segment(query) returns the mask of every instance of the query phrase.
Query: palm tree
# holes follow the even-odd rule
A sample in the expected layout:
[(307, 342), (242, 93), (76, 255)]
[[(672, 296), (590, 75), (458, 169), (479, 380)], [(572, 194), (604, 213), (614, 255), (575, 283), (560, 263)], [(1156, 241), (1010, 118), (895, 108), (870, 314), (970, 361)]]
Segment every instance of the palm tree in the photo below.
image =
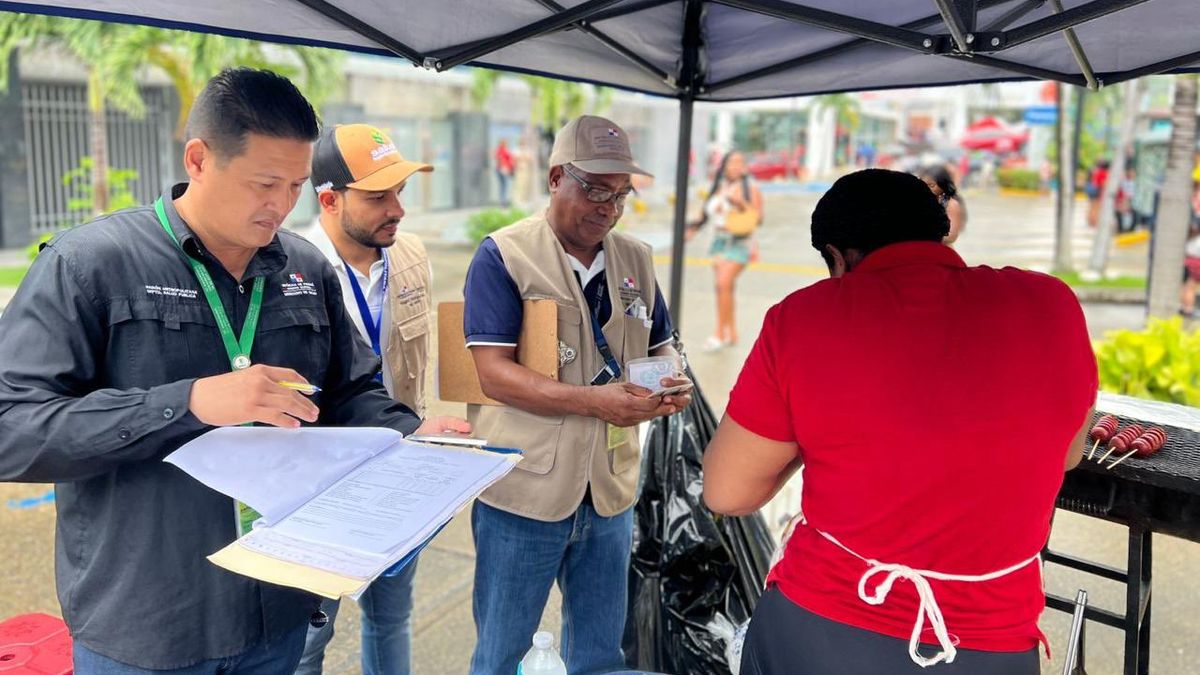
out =
[(9, 57), (13, 50), (22, 47), (54, 47), (65, 50), (85, 65), (87, 72), (87, 104), (89, 109), (92, 168), (92, 192), (97, 213), (107, 210), (109, 192), (107, 183), (108, 149), (106, 126), (106, 110), (109, 105), (133, 116), (144, 114), (144, 105), (133, 78), (114, 69), (111, 55), (125, 27), (117, 24), (70, 20), (47, 16), (5, 13), (0, 18), (0, 83), (7, 89)]
[[(1103, 188), (1099, 217), (1089, 263), (1089, 272), (1097, 278), (1103, 277), (1107, 266), (1108, 258), (1115, 227), (1115, 198), (1125, 177), (1127, 159), (1133, 144), (1136, 120), (1141, 97), (1141, 80), (1132, 80), (1123, 84), (1124, 110), (1122, 114), (1119, 136), (1112, 151), (1112, 158), (1106, 184)], [(1115, 115), (1106, 113), (1106, 122), (1110, 122)]]
[(1195, 75), (1176, 75), (1174, 83), (1175, 89), (1172, 110), (1172, 128), (1166, 168), (1155, 230), (1152, 241), (1152, 265), (1150, 275), (1148, 314), (1152, 317), (1166, 317), (1174, 315), (1178, 308), (1181, 289), (1181, 270), (1184, 264), (1184, 249), (1189, 229), (1191, 210), (1192, 173), (1195, 165), (1197, 118), (1197, 80)]
[(1069, 115), (1073, 88), (1061, 83), (1056, 83), (1056, 95), (1057, 113), (1055, 137), (1055, 143), (1051, 148), (1058, 166), (1058, 187), (1055, 232), (1054, 259), (1054, 270), (1058, 275), (1074, 271), (1074, 261), (1072, 249), (1072, 239), (1076, 167), (1072, 141), (1074, 121)]
[(537, 164), (540, 157), (541, 140), (545, 134), (551, 133), (567, 120), (588, 112), (602, 113), (611, 106), (612, 89), (593, 85), (590, 109), (584, 86), (580, 83), (529, 75), (508, 75), (501, 71), (477, 68), (472, 73), (471, 99), (477, 108), (483, 109), (491, 97), (499, 79), (506, 76), (517, 77), (527, 84), (532, 96), (530, 112), (525, 131), (526, 142), (532, 151), (532, 175), (540, 175)]
[[(849, 144), (851, 135), (859, 128), (861, 120), (861, 106), (859, 100), (853, 95), (844, 93), (823, 94), (814, 98), (812, 102), (812, 108), (814, 112), (833, 111), (836, 124), (835, 137), (835, 143), (845, 135)], [(854, 154), (848, 150), (847, 155)]]
[(144, 26), (129, 26), (119, 51), (113, 55), (114, 69), (121, 73), (135, 74), (146, 65), (159, 69), (169, 78), (180, 100), (180, 107), (176, 127), (177, 139), (182, 140), (183, 128), (194, 100), (208, 80), (229, 66), (245, 66), (272, 70), (293, 80), (316, 108), (336, 90), (337, 74), (342, 58), (341, 52), (304, 47), (274, 47), (255, 41), (203, 33), (174, 31)]
[[(528, 84), (533, 100), (531, 106), (530, 125), (547, 129), (557, 128), (564, 120), (576, 117), (589, 110), (584, 86), (580, 83), (530, 75), (515, 75)], [(477, 68), (472, 73), (471, 97), (476, 106), (482, 109), (491, 98), (497, 81), (507, 75), (501, 71)], [(601, 113), (611, 106), (612, 89), (593, 85), (590, 111)]]
[(176, 128), (179, 138), (192, 103), (205, 82), (224, 67), (243, 65), (268, 68), (292, 77), (303, 74), (298, 83), (315, 105), (330, 92), (339, 57), (332, 52), (303, 47), (269, 50), (261, 43), (220, 36), (147, 27), (17, 13), (0, 13), (0, 90), (7, 89), (9, 55), (18, 48), (57, 48), (66, 51), (86, 68), (92, 169), (92, 191), (96, 213), (108, 211), (109, 191), (107, 183), (108, 163), (107, 110), (110, 106), (135, 118), (144, 115), (145, 107), (138, 84), (140, 74), (147, 67), (159, 68), (171, 81), (180, 98), (180, 113)]

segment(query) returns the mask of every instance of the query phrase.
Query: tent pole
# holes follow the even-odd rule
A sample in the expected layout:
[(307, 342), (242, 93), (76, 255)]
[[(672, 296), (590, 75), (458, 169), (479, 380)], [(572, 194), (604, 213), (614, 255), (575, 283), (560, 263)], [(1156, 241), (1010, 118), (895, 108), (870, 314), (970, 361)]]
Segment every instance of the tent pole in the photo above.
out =
[(702, 69), (701, 52), (703, 48), (702, 26), (706, 8), (701, 0), (686, 0), (684, 4), (684, 26), (678, 84), (678, 94), (680, 102), (680, 115), (678, 131), (674, 215), (672, 234), (669, 304), (673, 325), (676, 331), (682, 331), (683, 303), (683, 285), (687, 199), (694, 103), (697, 95), (705, 93), (705, 74)]
[[(1063, 33), (1070, 50), (1086, 81), (1088, 89), (1095, 91), (1099, 90), (1101, 84), (1096, 77), (1088, 59), (1079, 41), (1073, 28), (1066, 28)], [(1052, 0), (1051, 4), (1055, 13), (1060, 14), (1064, 11), (1061, 0)]]
[(681, 330), (683, 305), (682, 300), (684, 263), (687, 198), (694, 102), (693, 97), (685, 95), (680, 100), (680, 113), (675, 186), (675, 204), (671, 256), (670, 283), (670, 297), (669, 306), (675, 330)]
[[(935, 0), (944, 22), (959, 51), (963, 53), (969, 53), (972, 49), (971, 44), (974, 40), (973, 27), (967, 25), (967, 19), (959, 12), (960, 6), (951, 0)], [(974, 7), (970, 6), (971, 13), (970, 22), (974, 23)]]

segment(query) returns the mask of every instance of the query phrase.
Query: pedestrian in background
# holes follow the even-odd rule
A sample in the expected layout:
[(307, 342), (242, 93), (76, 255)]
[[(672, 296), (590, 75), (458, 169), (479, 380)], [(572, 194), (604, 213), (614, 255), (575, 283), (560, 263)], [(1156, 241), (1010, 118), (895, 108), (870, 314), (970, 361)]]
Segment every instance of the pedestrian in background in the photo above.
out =
[(712, 260), (715, 282), (716, 308), (716, 324), (714, 332), (705, 343), (704, 350), (715, 351), (735, 345), (738, 340), (736, 320), (736, 281), (745, 269), (757, 256), (756, 230), (763, 218), (763, 198), (760, 190), (751, 179), (747, 170), (744, 154), (735, 150), (725, 155), (715, 174), (700, 218), (689, 225), (686, 237), (690, 240), (705, 224), (712, 224), (713, 237), (709, 252)]

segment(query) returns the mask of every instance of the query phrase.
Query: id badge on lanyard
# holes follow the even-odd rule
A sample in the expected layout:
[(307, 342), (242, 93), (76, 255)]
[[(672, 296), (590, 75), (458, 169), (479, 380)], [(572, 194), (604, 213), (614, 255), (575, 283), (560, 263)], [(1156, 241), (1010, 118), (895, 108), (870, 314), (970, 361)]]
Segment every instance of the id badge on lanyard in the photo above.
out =
[[(265, 277), (254, 277), (249, 308), (239, 336), (235, 336), (231, 324), (225, 311), (211, 275), (203, 264), (183, 252), (200, 286), (215, 321), (232, 370), (236, 371), (247, 368), (252, 364), (250, 356), (262, 305), (265, 286)], [(253, 509), (247, 505), (235, 500), (235, 523), (239, 537), (249, 532), (254, 522), (261, 516)], [(182, 253), (182, 247), (170, 225), (161, 196), (154, 205), (160, 225)]]
[(604, 364), (599, 372), (590, 381), (591, 386), (600, 386), (618, 380), (622, 375), (622, 370), (610, 347), (604, 334), (598, 317), (601, 304), (605, 295), (607, 278), (598, 284), (596, 295), (596, 304), (594, 309), (589, 307), (588, 312), (591, 319), (594, 340), (598, 350), (603, 359)]
[[(600, 386), (618, 380), (622, 375), (621, 366), (612, 351), (603, 332), (599, 320), (599, 313), (601, 304), (605, 295), (607, 278), (597, 286), (595, 309), (589, 307), (588, 312), (591, 319), (594, 339), (598, 350), (604, 360), (604, 364), (596, 375), (592, 379), (589, 385)], [(606, 426), (607, 438), (607, 449), (611, 451), (629, 442), (629, 429), (609, 424)]]

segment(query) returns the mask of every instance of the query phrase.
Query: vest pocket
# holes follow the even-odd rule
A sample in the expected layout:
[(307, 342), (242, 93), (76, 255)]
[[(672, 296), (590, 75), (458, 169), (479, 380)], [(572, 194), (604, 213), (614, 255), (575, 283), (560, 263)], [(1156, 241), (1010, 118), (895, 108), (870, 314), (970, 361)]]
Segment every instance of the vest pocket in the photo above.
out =
[(626, 362), (630, 360), (647, 356), (651, 329), (641, 319), (624, 315), (624, 346), (622, 354)]
[(592, 374), (583, 372), (583, 356), (585, 352), (585, 347), (583, 343), (581, 310), (576, 305), (559, 302), (557, 308), (557, 317), (558, 339), (561, 345), (565, 345), (574, 352), (564, 364), (564, 355), (560, 352), (559, 369), (559, 381), (570, 384), (582, 385), (588, 382)]
[(523, 459), (516, 464), (516, 469), (539, 475), (547, 475), (554, 467), (564, 419), (564, 416), (539, 416), (514, 408), (506, 407), (501, 410), (500, 426), (506, 430), (505, 437), (513, 439), (512, 443), (524, 452)]
[[(399, 338), (389, 342), (387, 349), (389, 357), (383, 366), (390, 369), (394, 397), (410, 405), (418, 415), (423, 415), (425, 408), (425, 399), (423, 390), (425, 367), (428, 351), (429, 318), (426, 311), (397, 323), (395, 336)], [(395, 358), (397, 351), (401, 362), (397, 363)]]
[(429, 321), (427, 312), (421, 312), (420, 314), (414, 315), (404, 319), (398, 323), (397, 327), (401, 337), (405, 342), (409, 342), (427, 334), (429, 329)]
[(640, 429), (636, 426), (627, 429), (630, 439), (609, 451), (609, 464), (611, 472), (615, 475), (623, 474), (639, 464), (640, 460), (640, 452), (638, 446), (637, 435)]

